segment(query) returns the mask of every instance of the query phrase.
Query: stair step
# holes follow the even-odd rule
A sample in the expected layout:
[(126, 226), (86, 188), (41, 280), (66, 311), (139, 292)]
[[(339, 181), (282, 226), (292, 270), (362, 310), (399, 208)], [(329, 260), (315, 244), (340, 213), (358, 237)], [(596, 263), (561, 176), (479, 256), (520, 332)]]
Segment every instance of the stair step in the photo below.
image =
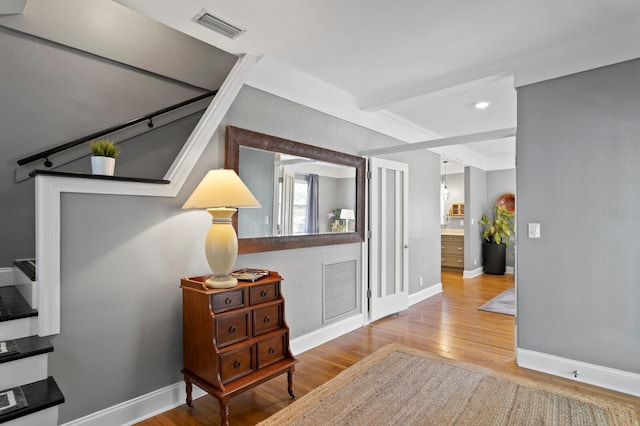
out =
[(34, 317), (38, 315), (37, 310), (31, 308), (31, 307), (17, 289), (13, 286), (9, 286), (5, 287), (0, 287), (0, 322), (9, 321), (23, 318)]
[(36, 281), (36, 266), (35, 259), (23, 259), (14, 261), (14, 265), (19, 269), (32, 281)]
[(27, 406), (11, 411), (0, 414), (0, 424), (14, 420), (58, 405), (64, 402), (64, 396), (52, 376), (46, 379), (20, 386), (27, 402)]
[(7, 341), (0, 340), (0, 348), (4, 342), (8, 347), (15, 344), (17, 352), (3, 354), (0, 350), (0, 364), (9, 362), (37, 355), (48, 353), (53, 351), (53, 347), (48, 338), (42, 337), (33, 336), (29, 337)]

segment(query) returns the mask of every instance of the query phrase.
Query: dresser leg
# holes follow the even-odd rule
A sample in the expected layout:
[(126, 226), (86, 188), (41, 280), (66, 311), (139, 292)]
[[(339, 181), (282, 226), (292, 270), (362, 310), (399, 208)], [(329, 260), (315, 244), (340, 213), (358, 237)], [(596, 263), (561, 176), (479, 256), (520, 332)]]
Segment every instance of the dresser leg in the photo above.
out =
[(186, 402), (187, 406), (192, 407), (192, 383), (190, 379), (186, 376), (185, 375), (184, 381), (185, 379), (186, 387)]
[(229, 426), (228, 416), (229, 414), (229, 409), (228, 404), (229, 400), (225, 398), (221, 398), (223, 399), (219, 399), (220, 411), (221, 421), (220, 425), (223, 426)]
[(289, 369), (287, 373), (288, 388), (288, 392), (291, 398), (293, 399), (296, 397), (293, 390), (293, 370), (291, 369)]

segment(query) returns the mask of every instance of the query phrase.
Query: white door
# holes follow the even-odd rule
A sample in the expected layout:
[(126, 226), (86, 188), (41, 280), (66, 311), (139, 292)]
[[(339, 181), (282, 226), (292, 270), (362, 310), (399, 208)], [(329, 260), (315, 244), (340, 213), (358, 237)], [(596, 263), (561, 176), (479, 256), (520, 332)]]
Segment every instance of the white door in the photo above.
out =
[(370, 183), (370, 226), (371, 234), (369, 250), (370, 254), (369, 273), (370, 307), (370, 319), (373, 321), (408, 308), (408, 164), (375, 158), (370, 161), (371, 178)]

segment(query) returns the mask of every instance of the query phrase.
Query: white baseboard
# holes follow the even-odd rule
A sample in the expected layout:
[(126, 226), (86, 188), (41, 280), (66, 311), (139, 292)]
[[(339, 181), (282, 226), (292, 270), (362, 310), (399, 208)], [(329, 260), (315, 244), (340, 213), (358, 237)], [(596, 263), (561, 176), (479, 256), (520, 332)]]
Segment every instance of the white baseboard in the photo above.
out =
[(427, 299), (433, 296), (442, 292), (442, 283), (439, 283), (418, 292), (409, 295), (409, 306), (410, 306)]
[[(98, 426), (131, 425), (172, 409), (185, 403), (185, 382), (179, 382), (130, 400), (66, 423), (61, 426)], [(293, 353), (298, 354), (363, 326), (363, 318), (361, 314), (344, 320), (291, 340), (290, 345)], [(193, 390), (193, 397), (194, 401), (207, 393), (194, 385)]]
[(470, 271), (466, 270), (463, 271), (463, 279), (469, 279), (477, 277), (483, 274), (483, 267), (480, 267)]
[(7, 286), (12, 286), (14, 283), (14, 268), (12, 267), (7, 267), (3, 268), (0, 268), (0, 287)]
[[(625, 371), (569, 359), (525, 349), (517, 348), (517, 362), (519, 366), (589, 384), (636, 396), (640, 396), (640, 374)], [(579, 372), (578, 377), (574, 375), (575, 370)]]
[(508, 274), (514, 274), (514, 267), (510, 266), (506, 266), (505, 269), (505, 273)]
[(291, 340), (290, 343), (291, 351), (296, 355), (302, 353), (326, 342), (350, 332), (363, 326), (364, 323), (362, 315), (358, 315), (327, 326)]
[[(186, 394), (185, 391), (185, 383), (181, 381), (141, 396), (64, 424), (63, 426), (101, 426), (124, 425), (132, 425), (181, 405), (185, 403)], [(207, 393), (194, 385), (192, 394), (194, 401)]]

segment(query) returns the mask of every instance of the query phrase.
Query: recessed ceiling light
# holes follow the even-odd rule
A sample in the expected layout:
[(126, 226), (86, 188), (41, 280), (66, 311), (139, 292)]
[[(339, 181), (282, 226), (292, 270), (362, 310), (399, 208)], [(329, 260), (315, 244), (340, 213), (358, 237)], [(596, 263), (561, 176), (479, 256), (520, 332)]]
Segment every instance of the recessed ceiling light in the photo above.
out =
[(485, 109), (490, 106), (490, 102), (486, 101), (480, 101), (475, 104), (474, 107), (478, 109)]

